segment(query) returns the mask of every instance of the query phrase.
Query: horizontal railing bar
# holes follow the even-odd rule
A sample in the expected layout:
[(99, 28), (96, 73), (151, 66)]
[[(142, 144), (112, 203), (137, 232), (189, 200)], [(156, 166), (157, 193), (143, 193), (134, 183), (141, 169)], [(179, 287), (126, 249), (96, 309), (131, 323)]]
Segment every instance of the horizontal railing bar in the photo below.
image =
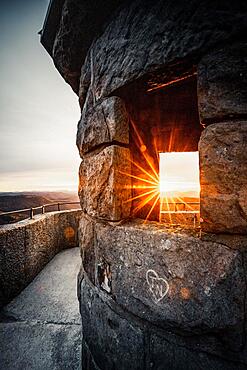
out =
[(78, 202), (62, 202), (50, 203), (39, 206), (29, 208), (25, 209), (14, 210), (12, 211), (3, 212), (1, 213), (0, 211), (0, 216), (2, 216), (21, 213), (27, 212), (31, 212), (31, 210), (34, 210), (46, 208), (50, 206), (70, 205), (75, 204), (80, 204), (79, 200)]
[[(62, 202), (50, 203), (42, 205), (45, 207), (50, 206), (57, 206), (58, 204), (62, 205), (75, 204), (80, 204), (79, 200), (78, 202)], [(42, 207), (43, 206), (40, 206), (36, 208)], [(34, 210), (34, 207), (33, 208)]]
[(197, 211), (186, 211), (182, 210), (184, 211), (176, 210), (178, 211), (160, 211), (160, 213), (165, 214), (175, 213), (188, 214), (198, 214), (201, 212)]
[(0, 213), (0, 216), (12, 214), (19, 213), (30, 212), (31, 208), (27, 209), (24, 209), (11, 211)]
[(183, 204), (184, 206), (184, 204), (187, 205), (191, 205), (191, 204), (195, 205), (199, 205), (201, 203), (199, 202), (170, 202), (172, 203), (168, 202), (170, 203), (164, 202), (162, 202), (162, 204), (175, 205)]

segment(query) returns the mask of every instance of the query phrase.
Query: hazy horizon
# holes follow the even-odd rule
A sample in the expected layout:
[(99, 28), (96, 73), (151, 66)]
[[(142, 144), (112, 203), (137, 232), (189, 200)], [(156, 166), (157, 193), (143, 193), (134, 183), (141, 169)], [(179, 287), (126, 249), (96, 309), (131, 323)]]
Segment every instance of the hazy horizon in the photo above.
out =
[(1, 79), (0, 96), (1, 107), (0, 122), (1, 133), (0, 138), (0, 192), (18, 191), (77, 190), (79, 164), (80, 160), (76, 145), (76, 136), (77, 124), (80, 114), (78, 99), (68, 84), (66, 84), (54, 66), (52, 60), (40, 43), (40, 37), (38, 33), (42, 28), (48, 5), (48, 0), (13, 0), (11, 1), (1, 1), (0, 25), (1, 59), (0, 75)]
[(168, 196), (168, 197), (175, 196), (181, 196), (190, 194), (195, 197), (199, 197), (200, 188), (199, 173), (199, 155), (198, 151), (196, 152), (175, 152), (161, 153), (159, 154), (160, 160), (160, 171), (159, 175), (160, 179), (160, 192), (163, 197)]

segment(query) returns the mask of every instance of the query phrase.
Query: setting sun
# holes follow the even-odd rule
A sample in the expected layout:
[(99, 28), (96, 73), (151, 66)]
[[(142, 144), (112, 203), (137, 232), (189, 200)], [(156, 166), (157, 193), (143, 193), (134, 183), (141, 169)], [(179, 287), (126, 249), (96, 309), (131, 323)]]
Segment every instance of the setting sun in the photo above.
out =
[(199, 197), (200, 186), (199, 183), (199, 159), (198, 152), (173, 152), (169, 153), (160, 153), (160, 173), (159, 186), (161, 195), (168, 196), (175, 196), (179, 194), (181, 197), (181, 194), (187, 195), (187, 194)]

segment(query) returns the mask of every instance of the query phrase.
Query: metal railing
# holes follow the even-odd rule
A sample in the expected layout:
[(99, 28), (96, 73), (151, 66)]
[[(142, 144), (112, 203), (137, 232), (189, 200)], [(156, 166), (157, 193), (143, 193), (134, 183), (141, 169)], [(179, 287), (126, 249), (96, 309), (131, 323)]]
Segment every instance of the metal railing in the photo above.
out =
[[(176, 218), (176, 215), (181, 215), (181, 217), (187, 216), (191, 217), (191, 221), (186, 220), (185, 224), (192, 222), (193, 222), (194, 229), (195, 228), (199, 226), (199, 220), (200, 222), (199, 216), (200, 212), (199, 209), (193, 209), (192, 205), (193, 206), (198, 206), (199, 208), (200, 203), (198, 202), (169, 202), (167, 203), (165, 202), (161, 204), (160, 217), (160, 221), (162, 221), (162, 214), (164, 218), (166, 214), (167, 215), (174, 215)], [(164, 206), (168, 209), (162, 210), (162, 206)], [(182, 208), (181, 210), (181, 206), (182, 204)], [(187, 208), (189, 207), (190, 209)]]
[[(194, 205), (200, 206), (199, 205), (201, 204), (198, 202), (187, 202), (189, 203), (183, 202), (167, 202), (169, 203), (164, 202), (161, 204), (161, 208), (160, 213), (166, 214), (167, 213), (187, 213), (196, 214), (200, 212), (199, 210), (193, 209), (187, 209), (186, 211), (186, 206), (187, 208)], [(163, 205), (167, 207), (169, 209), (165, 210), (161, 210)], [(183, 209), (179, 209), (179, 205), (180, 206), (183, 205)], [(171, 209), (170, 207), (171, 205)]]
[[(29, 219), (27, 218), (33, 219), (34, 216), (40, 214), (44, 214), (50, 212), (54, 212), (54, 210), (47, 211), (47, 208), (50, 207), (57, 207), (57, 211), (61, 211), (61, 207), (64, 205), (67, 205), (80, 204), (79, 200), (78, 202), (62, 202), (50, 203), (35, 207), (28, 208), (5, 212), (0, 213), (0, 217), (4, 216), (8, 216), (16, 214), (24, 213), (28, 213), (30, 215), (22, 220), (27, 219)], [(42, 212), (37, 212), (39, 210)]]

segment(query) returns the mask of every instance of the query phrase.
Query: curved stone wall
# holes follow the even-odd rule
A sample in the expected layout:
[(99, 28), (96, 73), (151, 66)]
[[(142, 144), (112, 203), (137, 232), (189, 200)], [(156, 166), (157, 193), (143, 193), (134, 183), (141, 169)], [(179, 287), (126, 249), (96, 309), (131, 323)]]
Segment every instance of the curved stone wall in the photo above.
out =
[[(247, 364), (246, 329), (246, 251), (247, 247), (246, 166), (247, 99), (246, 88), (246, 39), (247, 2), (243, 0), (234, 2), (201, 0), (179, 1), (139, 0), (118, 2), (119, 7), (104, 20), (104, 25), (89, 46), (87, 35), (83, 36), (87, 21), (98, 29), (99, 20), (85, 17), (89, 8), (98, 4), (100, 13), (100, 1), (87, 5), (77, 0), (66, 0), (54, 43), (53, 58), (57, 68), (78, 94), (82, 111), (77, 134), (77, 144), (81, 157), (79, 194), (84, 214), (79, 227), (79, 239), (83, 263), (78, 279), (78, 294), (83, 325), (83, 370), (134, 369), (245, 369)], [(131, 202), (133, 198), (133, 144), (133, 124), (126, 100), (126, 93), (136, 105), (136, 92), (148, 95), (152, 89), (161, 88), (168, 94), (168, 84), (176, 86), (187, 78), (195, 78), (194, 104), (198, 107), (198, 124), (202, 123), (204, 129), (199, 146), (201, 186), (201, 233), (154, 223), (136, 221)], [(144, 159), (153, 167), (152, 153)], [(147, 149), (146, 142), (140, 140), (140, 148)], [(146, 126), (147, 133), (153, 129), (149, 121)]]
[(30, 283), (33, 279), (52, 258), (60, 251), (64, 249), (74, 247), (78, 245), (78, 238), (77, 233), (79, 220), (81, 216), (81, 210), (74, 210), (70, 211), (65, 211), (48, 213), (44, 215), (35, 216), (33, 220), (26, 220), (13, 224), (5, 225), (0, 227), (0, 307), (8, 302)]
[[(79, 192), (82, 208), (88, 214), (114, 221), (133, 215), (132, 210), (136, 208), (134, 199), (131, 211), (126, 207), (125, 212), (118, 212), (116, 208), (121, 208), (113, 195), (116, 191), (110, 176), (114, 171), (114, 184), (125, 183), (125, 190), (121, 194), (121, 202), (126, 205), (131, 197), (129, 190), (132, 186), (132, 197), (139, 194), (137, 190), (133, 190), (133, 178), (122, 175), (128, 173), (140, 177), (133, 167), (129, 170), (129, 159), (144, 167), (141, 161), (143, 156), (133, 144), (132, 115), (127, 111), (126, 94), (136, 103), (138, 90), (147, 95), (150, 88), (187, 77), (192, 74), (197, 77), (197, 96), (194, 100), (198, 101), (198, 119), (205, 129), (199, 145), (200, 161), (200, 204), (201, 226), (204, 231), (216, 233), (225, 232), (230, 233), (247, 234), (246, 199), (246, 160), (240, 156), (246, 149), (247, 106), (246, 75), (247, 67), (246, 58), (247, 44), (244, 38), (247, 15), (246, 3), (240, 1), (235, 4), (222, 2), (213, 3), (208, 6), (208, 1), (188, 1), (185, 6), (179, 2), (141, 1), (137, 0), (120, 8), (106, 26), (103, 32), (92, 44), (82, 68), (79, 96), (82, 108), (81, 120), (78, 125), (77, 144), (82, 160), (79, 177), (81, 186)], [(106, 169), (97, 178), (97, 186), (99, 194), (104, 194), (104, 209), (99, 209), (95, 188), (89, 184), (93, 168), (97, 171), (95, 162)], [(149, 161), (157, 171), (158, 165), (156, 159), (156, 140), (148, 144), (143, 142), (148, 149)], [(221, 131), (213, 140), (217, 142), (216, 151), (212, 150), (212, 132)], [(152, 122), (148, 121), (145, 128), (152, 138)], [(158, 211), (154, 209), (152, 217), (157, 220)], [(117, 171), (119, 157), (123, 168)], [(235, 180), (230, 174), (235, 167)], [(114, 212), (110, 211), (107, 205), (112, 198), (110, 205)], [(106, 168), (106, 161), (113, 164)], [(228, 135), (227, 142), (221, 138)], [(229, 135), (228, 125), (232, 127)], [(210, 127), (213, 123), (217, 130)], [(194, 139), (198, 138), (193, 130)], [(130, 124), (129, 133), (126, 128)], [(135, 83), (139, 89), (134, 89)], [(148, 143), (150, 138), (144, 138)], [(86, 191), (82, 191), (85, 185)]]
[(216, 235), (210, 240), (205, 233), (199, 236), (198, 232), (179, 228), (171, 228), (156, 222), (130, 221), (116, 225), (112, 223), (96, 221), (84, 214), (80, 222), (79, 236), (82, 253), (83, 267), (78, 282), (80, 306), (83, 328), (83, 370), (100, 369), (185, 369), (243, 369), (247, 364), (245, 339), (246, 313), (246, 237), (236, 245), (234, 235), (223, 240)]

